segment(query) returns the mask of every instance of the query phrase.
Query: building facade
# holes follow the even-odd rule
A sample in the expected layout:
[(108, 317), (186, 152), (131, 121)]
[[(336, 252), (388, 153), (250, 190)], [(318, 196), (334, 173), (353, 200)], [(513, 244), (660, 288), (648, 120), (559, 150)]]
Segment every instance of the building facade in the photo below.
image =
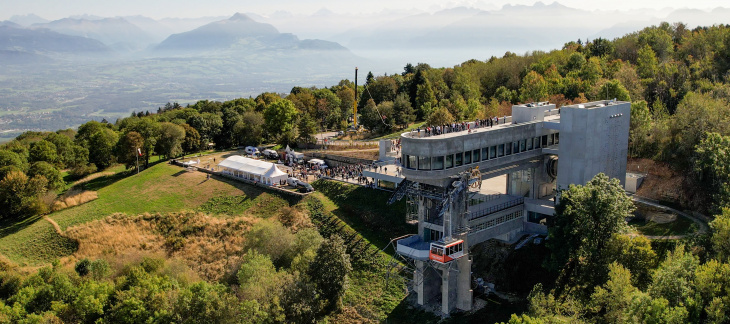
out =
[[(396, 252), (413, 263), (412, 288), (420, 305), (440, 304), (440, 313), (447, 315), (456, 309), (465, 311), (472, 310), (472, 288), (470, 247), (491, 239), (512, 243), (529, 233), (547, 234), (547, 228), (538, 222), (553, 215), (557, 192), (573, 184), (584, 184), (602, 172), (625, 183), (630, 113), (630, 103), (613, 101), (593, 102), (556, 108), (554, 104), (534, 103), (512, 106), (513, 115), (500, 118), (497, 123), (484, 122), (442, 126), (401, 134), (401, 160), (403, 177), (390, 202), (407, 197), (408, 207), (407, 221), (418, 224), (418, 233), (396, 242)], [(503, 193), (495, 194), (481, 190), (482, 180), (507, 175)]]

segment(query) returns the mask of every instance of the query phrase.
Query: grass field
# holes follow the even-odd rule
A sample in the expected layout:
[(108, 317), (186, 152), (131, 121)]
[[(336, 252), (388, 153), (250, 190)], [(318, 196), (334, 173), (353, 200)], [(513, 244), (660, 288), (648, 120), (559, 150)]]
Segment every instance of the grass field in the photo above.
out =
[(689, 234), (698, 230), (694, 222), (684, 217), (678, 216), (675, 221), (666, 223), (658, 223), (653, 221), (636, 218), (632, 219), (628, 224), (635, 227), (640, 234), (650, 236), (660, 236), (683, 235)]
[[(84, 189), (97, 191), (99, 198), (83, 205), (63, 210), (49, 215), (64, 230), (70, 226), (103, 218), (114, 213), (122, 213), (133, 215), (142, 213), (169, 212), (198, 209), (214, 197), (225, 196), (234, 196), (245, 197), (247, 208), (253, 208), (252, 213), (260, 217), (268, 217), (277, 212), (278, 207), (290, 203), (279, 195), (266, 192), (254, 187), (223, 178), (206, 179), (206, 175), (199, 172), (190, 172), (178, 167), (160, 163), (139, 174), (126, 177), (120, 172), (95, 179), (84, 184)], [(55, 233), (48, 222), (36, 217), (17, 224), (7, 224), (0, 229), (0, 253), (22, 266), (35, 266), (49, 263), (55, 259), (71, 253), (76, 249), (68, 240)], [(239, 213), (246, 209), (218, 211), (214, 203), (209, 209), (214, 213)]]
[(313, 194), (320, 198), (328, 212), (331, 212), (379, 248), (383, 250), (391, 239), (407, 234), (417, 233), (417, 226), (405, 224), (405, 199), (390, 206), (385, 204), (392, 193), (384, 191), (370, 189), (360, 186), (352, 185), (334, 181), (319, 180), (313, 183), (314, 188), (318, 191)]
[(698, 229), (697, 225), (691, 220), (680, 215), (677, 215), (659, 208), (654, 207), (643, 204), (636, 204), (637, 208), (634, 212), (634, 217), (629, 221), (629, 225), (633, 226), (640, 234), (648, 236), (662, 236), (685, 235), (696, 232)]
[[(378, 253), (393, 237), (416, 232), (416, 227), (404, 223), (404, 201), (388, 207), (385, 203), (391, 193), (332, 181), (319, 181), (315, 185), (319, 191), (305, 199), (289, 198), (255, 187), (224, 178), (207, 179), (204, 173), (192, 172), (160, 162), (139, 174), (130, 174), (121, 168), (109, 169), (76, 185), (97, 192), (99, 199), (48, 215), (65, 233), (60, 235), (51, 223), (39, 216), (11, 224), (0, 224), (0, 253), (27, 270), (32, 270), (58, 259), (65, 265), (72, 265), (79, 258), (96, 258), (105, 255), (117, 255), (122, 260), (134, 259), (136, 253), (160, 253), (169, 258), (184, 259), (202, 279), (214, 281), (220, 280), (241, 255), (246, 228), (261, 218), (276, 217), (287, 207), (304, 209), (310, 200), (320, 201), (323, 212), (346, 223), (332, 227), (340, 231), (347, 229), (348, 244), (361, 242), (369, 247), (362, 253), (352, 252), (351, 259), (357, 264), (350, 277), (350, 285), (343, 298), (343, 304), (368, 318), (398, 322), (410, 319), (414, 311), (404, 301), (405, 294), (403, 282), (397, 275), (389, 273), (390, 255)], [(428, 313), (420, 313), (419, 317), (430, 323), (438, 322), (438, 318)], [(166, 226), (174, 230), (165, 232), (159, 229)], [(180, 245), (181, 249), (170, 248)]]

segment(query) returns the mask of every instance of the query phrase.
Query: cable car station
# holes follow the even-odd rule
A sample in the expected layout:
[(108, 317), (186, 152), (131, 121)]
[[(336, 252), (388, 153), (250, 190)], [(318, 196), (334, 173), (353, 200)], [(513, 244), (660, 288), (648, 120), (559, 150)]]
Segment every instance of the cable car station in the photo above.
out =
[[(547, 234), (547, 227), (539, 221), (553, 216), (555, 203), (561, 189), (573, 184), (584, 184), (601, 172), (625, 184), (630, 113), (630, 103), (613, 100), (605, 100), (556, 108), (554, 104), (543, 102), (512, 106), (512, 116), (499, 117), (499, 123), (490, 126), (469, 124), (458, 131), (418, 131), (403, 133), (400, 138), (402, 178), (389, 203), (406, 198), (407, 208), (406, 222), (418, 224), (418, 233), (398, 239), (394, 242), (397, 254), (413, 273), (410, 289), (416, 294), (418, 305), (437, 307), (445, 317), (454, 310), (470, 311), (473, 307), (473, 301), (470, 247), (492, 239), (512, 244), (526, 235)], [(491, 192), (482, 188), (483, 182), (497, 177), (506, 178), (503, 192)]]

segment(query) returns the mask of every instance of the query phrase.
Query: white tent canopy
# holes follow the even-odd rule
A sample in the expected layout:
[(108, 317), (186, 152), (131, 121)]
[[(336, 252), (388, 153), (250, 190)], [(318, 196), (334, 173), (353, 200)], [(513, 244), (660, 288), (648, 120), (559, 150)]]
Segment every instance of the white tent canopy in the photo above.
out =
[(227, 158), (219, 163), (218, 166), (222, 169), (222, 173), (245, 179), (259, 182), (270, 185), (278, 184), (280, 181), (284, 181), (289, 177), (286, 173), (278, 169), (274, 163), (267, 162), (248, 158), (236, 155)]
[(288, 177), (287, 173), (286, 173), (282, 171), (272, 163), (271, 162), (272, 165), (270, 169), (263, 175), (266, 177), (273, 178), (282, 177), (280, 176)]

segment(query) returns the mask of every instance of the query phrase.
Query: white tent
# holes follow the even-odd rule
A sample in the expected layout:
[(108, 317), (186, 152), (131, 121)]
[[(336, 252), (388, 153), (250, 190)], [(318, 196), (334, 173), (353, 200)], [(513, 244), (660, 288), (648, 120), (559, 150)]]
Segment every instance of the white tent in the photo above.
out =
[(275, 164), (268, 162), (248, 158), (236, 155), (225, 159), (217, 165), (222, 169), (222, 173), (245, 179), (259, 182), (270, 185), (278, 184), (280, 180), (285, 180), (289, 177), (286, 173), (278, 169)]
[(270, 169), (264, 174), (264, 177), (267, 178), (271, 180), (271, 184), (277, 184), (281, 181), (286, 181), (287, 177), (288, 179), (288, 174), (282, 171), (272, 163), (272, 165)]

